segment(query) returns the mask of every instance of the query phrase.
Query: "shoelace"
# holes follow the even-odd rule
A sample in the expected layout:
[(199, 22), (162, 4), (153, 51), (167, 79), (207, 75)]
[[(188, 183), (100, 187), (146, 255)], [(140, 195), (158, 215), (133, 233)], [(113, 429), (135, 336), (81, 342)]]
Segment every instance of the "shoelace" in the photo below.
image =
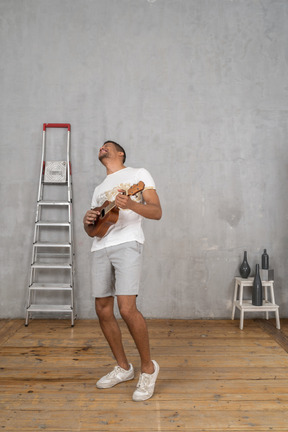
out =
[(119, 366), (115, 366), (115, 367), (111, 372), (106, 375), (108, 379), (109, 378), (112, 378), (117, 375), (117, 373), (121, 371), (121, 367)]
[(139, 380), (137, 386), (137, 388), (140, 388), (144, 390), (147, 390), (147, 388), (149, 384), (149, 376), (145, 375), (147, 374), (144, 374), (144, 373), (140, 375)]

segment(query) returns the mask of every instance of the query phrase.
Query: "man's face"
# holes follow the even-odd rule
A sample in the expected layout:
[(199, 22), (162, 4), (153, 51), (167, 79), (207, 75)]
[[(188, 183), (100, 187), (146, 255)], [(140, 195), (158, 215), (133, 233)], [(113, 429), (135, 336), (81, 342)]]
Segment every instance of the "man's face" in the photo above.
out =
[(115, 146), (111, 143), (106, 143), (100, 148), (98, 157), (101, 162), (104, 158), (110, 158), (118, 154), (117, 153)]
[(122, 155), (123, 153), (118, 151), (114, 144), (109, 142), (107, 142), (100, 148), (98, 158), (101, 162), (105, 159), (107, 158), (111, 158), (118, 159), (120, 154)]

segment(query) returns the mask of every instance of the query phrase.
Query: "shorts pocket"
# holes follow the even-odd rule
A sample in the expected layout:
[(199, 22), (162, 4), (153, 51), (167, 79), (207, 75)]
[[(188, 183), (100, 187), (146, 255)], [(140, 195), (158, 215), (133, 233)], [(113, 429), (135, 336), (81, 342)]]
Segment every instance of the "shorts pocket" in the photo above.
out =
[(131, 243), (131, 248), (135, 251), (140, 255), (142, 254), (143, 250), (143, 244), (140, 243), (136, 241), (135, 241)]

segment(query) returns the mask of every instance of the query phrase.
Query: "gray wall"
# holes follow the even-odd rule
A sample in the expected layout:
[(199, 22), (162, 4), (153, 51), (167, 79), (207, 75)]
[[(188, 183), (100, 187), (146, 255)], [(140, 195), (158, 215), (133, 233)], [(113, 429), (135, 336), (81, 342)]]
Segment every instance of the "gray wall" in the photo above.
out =
[(108, 138), (119, 141), (128, 151), (127, 166), (146, 166), (155, 179), (163, 208), (162, 221), (145, 221), (146, 241), (143, 281), (139, 304), (146, 317), (199, 318), (230, 318), (233, 282), (246, 249), (252, 269), (259, 261), (263, 248), (267, 248), (276, 276), (275, 293), (281, 316), (288, 316), (287, 214), (288, 60), (288, 1), (282, 0), (0, 0), (1, 29), (1, 100), (1, 129), (1, 294), (0, 317), (24, 317), (41, 151), (42, 127), (43, 122), (69, 122), (72, 126), (72, 151), (76, 258), (77, 312), (80, 318), (95, 317), (89, 286), (90, 240), (82, 230), (82, 216), (89, 207), (94, 186), (106, 175), (97, 159), (98, 147)]

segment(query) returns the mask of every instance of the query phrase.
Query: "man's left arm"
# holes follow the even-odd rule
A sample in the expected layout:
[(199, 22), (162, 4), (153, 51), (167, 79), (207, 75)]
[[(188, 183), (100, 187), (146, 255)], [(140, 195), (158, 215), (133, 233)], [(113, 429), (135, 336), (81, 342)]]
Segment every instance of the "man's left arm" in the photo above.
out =
[(159, 220), (162, 216), (162, 211), (160, 201), (157, 193), (155, 189), (147, 189), (143, 191), (143, 198), (146, 203), (139, 203), (133, 200), (129, 196), (121, 194), (122, 190), (116, 197), (115, 202), (116, 206), (122, 209), (129, 209), (146, 218), (151, 219)]

